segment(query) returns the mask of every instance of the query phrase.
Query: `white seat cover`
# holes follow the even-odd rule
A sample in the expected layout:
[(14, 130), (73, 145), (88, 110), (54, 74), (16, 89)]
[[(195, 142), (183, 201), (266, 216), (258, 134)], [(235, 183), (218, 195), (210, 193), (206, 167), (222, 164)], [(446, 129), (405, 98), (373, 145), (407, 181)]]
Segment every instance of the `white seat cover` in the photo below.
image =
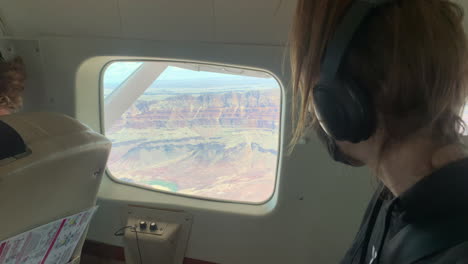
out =
[[(111, 142), (103, 136), (77, 121), (64, 115), (49, 113), (23, 113), (0, 117), (0, 119), (16, 130), (22, 137), (29, 150), (26, 155), (20, 155), (15, 158), (0, 160), (0, 241), (49, 222), (86, 210), (95, 204), (97, 193), (105, 167), (111, 146)], [(81, 251), (82, 241), (75, 252)]]

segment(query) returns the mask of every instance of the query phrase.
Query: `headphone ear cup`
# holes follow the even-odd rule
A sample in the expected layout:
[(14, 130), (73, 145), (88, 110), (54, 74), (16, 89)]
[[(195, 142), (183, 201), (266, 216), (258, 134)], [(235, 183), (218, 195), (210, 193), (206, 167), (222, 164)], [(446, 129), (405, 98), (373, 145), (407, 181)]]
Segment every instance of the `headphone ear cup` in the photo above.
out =
[(327, 133), (331, 137), (339, 141), (349, 141), (355, 143), (368, 139), (374, 133), (375, 127), (375, 121), (373, 109), (367, 93), (352, 83), (336, 81), (325, 83), (320, 83), (313, 89), (313, 95), (315, 112), (322, 127)]
[(356, 142), (364, 141), (368, 139), (375, 133), (376, 125), (376, 111), (370, 96), (366, 90), (359, 86), (355, 82), (351, 82), (346, 85), (345, 89), (349, 94), (352, 99), (352, 105), (350, 105), (350, 112), (353, 112), (354, 118), (357, 126), (354, 127), (354, 137)]

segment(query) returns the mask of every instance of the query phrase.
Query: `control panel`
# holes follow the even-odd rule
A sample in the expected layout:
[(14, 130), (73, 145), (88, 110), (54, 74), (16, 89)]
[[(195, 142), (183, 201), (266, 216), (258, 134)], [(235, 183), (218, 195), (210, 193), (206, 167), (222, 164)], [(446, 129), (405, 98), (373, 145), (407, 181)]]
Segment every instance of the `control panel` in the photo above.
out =
[(166, 222), (157, 221), (153, 219), (137, 219), (137, 223), (134, 224), (135, 228), (137, 232), (150, 234), (159, 235), (163, 235), (168, 226), (168, 223)]
[(130, 206), (122, 208), (122, 214), (123, 226), (130, 226), (135, 228), (126, 229), (124, 236), (126, 264), (152, 263), (177, 264), (183, 263), (191, 228), (193, 216), (187, 212), (166, 210), (129, 205)]

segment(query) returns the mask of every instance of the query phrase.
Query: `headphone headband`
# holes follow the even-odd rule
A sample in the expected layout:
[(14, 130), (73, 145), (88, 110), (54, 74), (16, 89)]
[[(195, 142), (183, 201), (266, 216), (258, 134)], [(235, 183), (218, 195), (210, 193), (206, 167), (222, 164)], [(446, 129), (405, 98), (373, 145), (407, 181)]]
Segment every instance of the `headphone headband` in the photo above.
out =
[(392, 1), (394, 0), (356, 0), (351, 6), (339, 24), (332, 38), (328, 43), (325, 55), (323, 60), (321, 74), (321, 82), (324, 81), (334, 80), (336, 76), (345, 54), (355, 34), (358, 30), (363, 22), (368, 16), (374, 8)]

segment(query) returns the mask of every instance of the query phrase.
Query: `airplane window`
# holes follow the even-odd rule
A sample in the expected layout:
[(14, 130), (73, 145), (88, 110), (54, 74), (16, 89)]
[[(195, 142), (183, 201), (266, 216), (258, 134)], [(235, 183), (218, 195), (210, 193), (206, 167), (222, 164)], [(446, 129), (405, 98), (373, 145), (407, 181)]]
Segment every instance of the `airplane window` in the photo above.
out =
[(281, 89), (277, 80), (268, 73), (258, 71), (220, 66), (190, 63), (170, 62), (139, 62), (115, 61), (106, 67), (103, 76), (104, 116), (105, 135), (112, 140), (113, 145), (108, 164), (108, 172), (117, 181), (150, 189), (207, 199), (222, 200), (247, 203), (265, 203), (273, 194), (276, 180), (279, 144), (281, 101)]

